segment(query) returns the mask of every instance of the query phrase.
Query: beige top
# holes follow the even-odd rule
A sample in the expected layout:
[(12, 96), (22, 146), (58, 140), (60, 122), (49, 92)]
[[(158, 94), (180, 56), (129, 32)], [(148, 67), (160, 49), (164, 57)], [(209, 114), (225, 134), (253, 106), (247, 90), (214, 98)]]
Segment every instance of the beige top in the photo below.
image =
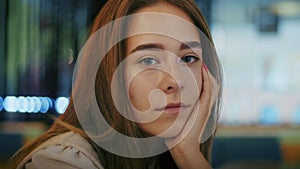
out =
[(27, 156), (24, 159), (17, 168), (18, 169), (71, 169), (75, 168), (80, 169), (103, 169), (98, 158), (96, 153), (92, 147), (89, 142), (79, 135), (73, 132), (67, 132), (54, 137), (43, 143)]

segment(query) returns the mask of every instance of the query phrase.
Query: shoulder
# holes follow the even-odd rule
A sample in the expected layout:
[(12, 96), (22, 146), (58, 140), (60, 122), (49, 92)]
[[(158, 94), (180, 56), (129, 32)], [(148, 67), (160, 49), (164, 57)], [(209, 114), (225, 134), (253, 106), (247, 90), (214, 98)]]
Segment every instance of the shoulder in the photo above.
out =
[(93, 148), (89, 143), (89, 142), (79, 135), (72, 132), (61, 134), (50, 139), (46, 142), (41, 145), (26, 157), (20, 165), (20, 168), (37, 169), (57, 168), (58, 169), (62, 168), (64, 169), (73, 168), (103, 169), (97, 157), (97, 155)]

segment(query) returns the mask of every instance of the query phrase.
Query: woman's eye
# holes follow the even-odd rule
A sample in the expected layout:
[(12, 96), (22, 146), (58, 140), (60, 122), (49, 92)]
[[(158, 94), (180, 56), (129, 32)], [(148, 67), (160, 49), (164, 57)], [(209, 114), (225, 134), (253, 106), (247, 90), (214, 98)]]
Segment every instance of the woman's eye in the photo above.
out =
[(183, 57), (182, 56), (181, 61), (183, 61), (185, 63), (193, 63), (199, 61), (197, 60), (201, 60), (197, 57), (192, 55), (188, 55)]
[(145, 58), (139, 61), (139, 63), (141, 63), (145, 65), (154, 65), (159, 63), (156, 59), (152, 58)]

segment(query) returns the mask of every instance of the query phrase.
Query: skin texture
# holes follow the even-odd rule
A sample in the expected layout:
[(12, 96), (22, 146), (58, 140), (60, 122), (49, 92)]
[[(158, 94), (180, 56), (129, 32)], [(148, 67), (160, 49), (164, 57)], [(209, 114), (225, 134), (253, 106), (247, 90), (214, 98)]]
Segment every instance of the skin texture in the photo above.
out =
[[(129, 87), (129, 94), (130, 100), (134, 108), (141, 112), (135, 115), (143, 113), (148, 115), (146, 121), (152, 121), (148, 123), (139, 123), (139, 127), (147, 133), (151, 135), (158, 135), (170, 128), (176, 119), (178, 119), (178, 124), (174, 125), (170, 131), (162, 134), (165, 137), (173, 137), (179, 134), (198, 99), (202, 88), (202, 77), (201, 73), (202, 63), (202, 50), (200, 45), (193, 48), (182, 48), (184, 43), (166, 36), (149, 33), (135, 36), (128, 39), (127, 44), (127, 79), (133, 79), (126, 83)], [(165, 13), (177, 16), (186, 20), (192, 22), (188, 16), (178, 8), (167, 4), (159, 4), (149, 7), (144, 8), (138, 12), (156, 12)], [(156, 23), (150, 22), (142, 16), (134, 19), (131, 25), (131, 31), (139, 31), (147, 28)], [(191, 32), (183, 30), (179, 33), (184, 33), (186, 43), (192, 42), (201, 44), (197, 32), (194, 28)], [(181, 110), (160, 110), (170, 104), (177, 104), (179, 103), (184, 104)], [(167, 24), (171, 28), (181, 25), (185, 27), (184, 23), (171, 22)], [(145, 47), (141, 48), (140, 46), (150, 45), (149, 44), (153, 45), (150, 49)], [(173, 29), (166, 28), (166, 31), (172, 31)]]
[[(170, 151), (172, 156), (179, 168), (211, 168), (203, 156), (199, 148), (199, 141), (205, 125), (210, 114), (211, 108), (216, 98), (218, 87), (214, 79), (202, 62), (202, 48), (196, 45), (194, 48), (181, 48), (186, 43), (202, 43), (196, 30), (187, 31), (183, 30), (178, 30), (185, 36), (184, 43), (163, 35), (145, 34), (130, 37), (127, 41), (127, 58), (126, 67), (127, 85), (129, 88), (129, 97), (136, 116), (136, 120), (139, 121), (138, 126), (147, 134), (151, 136), (158, 135), (165, 138), (166, 145), (170, 147)], [(166, 3), (161, 3), (141, 9), (139, 13), (148, 12), (159, 12), (174, 15), (192, 23), (191, 20), (181, 9)], [(129, 31), (138, 31), (154, 24), (142, 17), (136, 17), (131, 24)], [(185, 26), (177, 23), (167, 23), (164, 29)], [(179, 103), (180, 107), (167, 107), (170, 105)], [(171, 29), (169, 31), (175, 30)]]

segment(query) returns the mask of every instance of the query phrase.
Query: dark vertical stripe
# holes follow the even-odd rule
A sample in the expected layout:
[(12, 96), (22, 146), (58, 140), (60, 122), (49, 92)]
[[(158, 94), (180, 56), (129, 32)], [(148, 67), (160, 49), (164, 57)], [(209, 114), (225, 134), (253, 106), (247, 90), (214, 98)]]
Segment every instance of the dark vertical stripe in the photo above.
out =
[(5, 66), (6, 60), (6, 30), (7, 20), (6, 22), (7, 14), (7, 0), (1, 0), (0, 3), (0, 96), (4, 95), (5, 93), (5, 76), (6, 64)]

